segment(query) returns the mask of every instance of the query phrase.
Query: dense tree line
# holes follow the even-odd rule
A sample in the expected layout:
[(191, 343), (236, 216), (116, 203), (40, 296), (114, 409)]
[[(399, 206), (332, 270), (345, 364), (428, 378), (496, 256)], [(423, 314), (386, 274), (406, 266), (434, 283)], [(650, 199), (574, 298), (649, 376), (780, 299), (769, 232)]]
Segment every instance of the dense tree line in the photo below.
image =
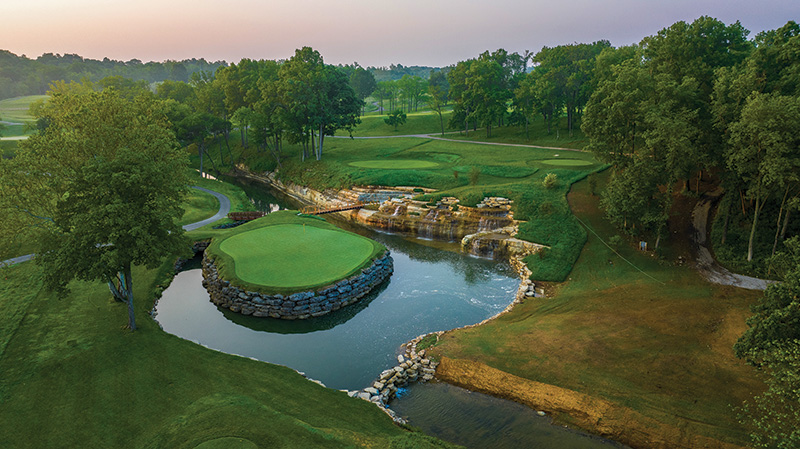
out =
[(60, 54), (46, 53), (34, 59), (24, 56), (18, 56), (6, 50), (0, 50), (0, 99), (29, 95), (44, 95), (54, 81), (91, 81), (96, 82), (104, 78), (115, 76), (148, 83), (170, 80), (187, 82), (193, 73), (202, 71), (213, 72), (219, 67), (227, 65), (224, 61), (208, 62), (203, 59), (190, 59), (179, 61), (151, 62), (144, 63), (136, 58), (126, 62), (108, 59), (98, 60), (87, 58), (74, 54)]

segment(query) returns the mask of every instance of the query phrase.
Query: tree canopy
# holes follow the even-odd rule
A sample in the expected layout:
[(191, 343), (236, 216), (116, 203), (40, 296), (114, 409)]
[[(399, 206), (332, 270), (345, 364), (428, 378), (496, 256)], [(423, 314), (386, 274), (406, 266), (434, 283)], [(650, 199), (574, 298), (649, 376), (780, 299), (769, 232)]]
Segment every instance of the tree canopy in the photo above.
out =
[(128, 305), (128, 325), (135, 330), (131, 268), (137, 264), (154, 267), (167, 255), (181, 251), (185, 246), (181, 228), (174, 223), (183, 213), (181, 206), (186, 187), (186, 161), (164, 116), (151, 97), (124, 98), (113, 88), (96, 91), (85, 85), (59, 84), (51, 91), (48, 101), (34, 108), (34, 116), (47, 125), (23, 143), (13, 159), (0, 161), (0, 228), (1, 249), (12, 248), (14, 241), (22, 239), (36, 246), (37, 260), (44, 268), (46, 286), (64, 290), (72, 279), (102, 280), (108, 283), (114, 297)]

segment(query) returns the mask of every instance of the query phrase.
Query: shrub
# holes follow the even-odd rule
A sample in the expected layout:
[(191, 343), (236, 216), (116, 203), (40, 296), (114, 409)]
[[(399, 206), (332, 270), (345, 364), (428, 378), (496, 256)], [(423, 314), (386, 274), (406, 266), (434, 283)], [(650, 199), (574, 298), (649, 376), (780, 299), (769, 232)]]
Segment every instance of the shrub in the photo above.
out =
[(558, 178), (556, 174), (554, 173), (548, 173), (542, 182), (543, 187), (547, 189), (551, 189), (557, 186), (558, 184)]
[(477, 166), (473, 166), (470, 171), (469, 174), (470, 185), (476, 185), (478, 184), (481, 172), (480, 168)]

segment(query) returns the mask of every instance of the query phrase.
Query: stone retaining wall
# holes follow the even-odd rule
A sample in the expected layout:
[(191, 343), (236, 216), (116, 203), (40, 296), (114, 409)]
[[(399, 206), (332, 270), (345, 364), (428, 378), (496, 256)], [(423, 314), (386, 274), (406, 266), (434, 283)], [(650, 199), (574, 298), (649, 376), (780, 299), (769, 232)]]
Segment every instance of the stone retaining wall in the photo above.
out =
[(203, 265), (203, 285), (209, 293), (212, 302), (217, 305), (245, 315), (286, 319), (305, 319), (321, 316), (356, 302), (388, 278), (393, 273), (393, 261), (388, 250), (383, 255), (377, 258), (370, 267), (366, 268), (357, 274), (315, 291), (307, 291), (286, 295), (277, 294), (272, 295), (244, 290), (221, 278), (213, 260), (204, 254)]

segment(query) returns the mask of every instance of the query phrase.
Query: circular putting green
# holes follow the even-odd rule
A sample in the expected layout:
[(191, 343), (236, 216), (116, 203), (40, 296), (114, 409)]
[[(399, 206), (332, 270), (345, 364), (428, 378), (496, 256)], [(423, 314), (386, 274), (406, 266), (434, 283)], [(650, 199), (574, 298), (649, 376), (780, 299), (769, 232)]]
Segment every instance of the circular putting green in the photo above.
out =
[(348, 165), (361, 168), (384, 169), (390, 170), (395, 169), (419, 169), (434, 168), (439, 166), (437, 162), (418, 160), (390, 160), (371, 160), (352, 162)]
[(584, 166), (593, 165), (593, 162), (577, 159), (550, 159), (546, 160), (542, 160), (541, 163), (556, 166)]
[(300, 288), (323, 285), (337, 281), (347, 276), (363, 265), (372, 256), (374, 245), (369, 239), (344, 231), (294, 224), (278, 224), (259, 228), (229, 237), (220, 243), (219, 249), (234, 260), (236, 277), (248, 283), (277, 288)]

